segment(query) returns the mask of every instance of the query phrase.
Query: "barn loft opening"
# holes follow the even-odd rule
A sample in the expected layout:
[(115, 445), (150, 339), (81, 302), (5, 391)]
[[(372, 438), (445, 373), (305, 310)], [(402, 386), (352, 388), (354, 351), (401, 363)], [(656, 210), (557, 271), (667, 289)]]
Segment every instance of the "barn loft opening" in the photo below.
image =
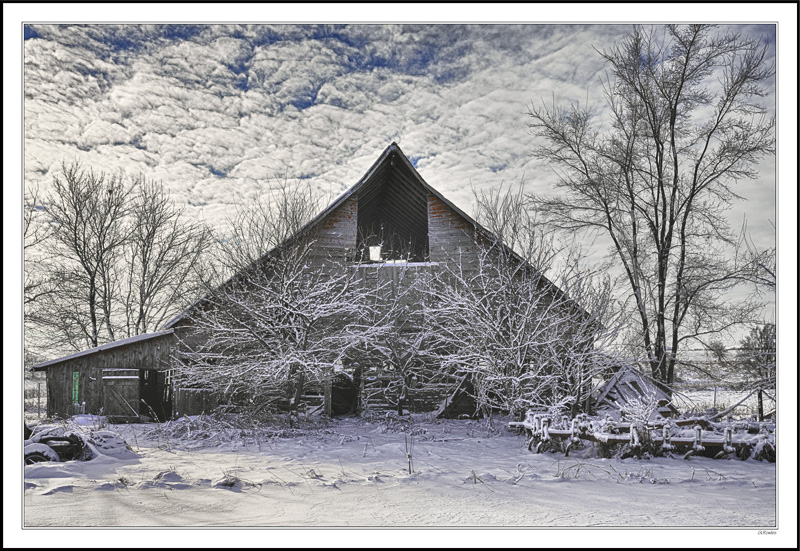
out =
[(427, 190), (423, 188), (408, 168), (395, 157), (399, 154), (395, 152), (375, 170), (358, 194), (357, 235), (357, 260), (361, 262), (395, 262), (400, 261), (423, 262), (428, 260), (428, 235)]

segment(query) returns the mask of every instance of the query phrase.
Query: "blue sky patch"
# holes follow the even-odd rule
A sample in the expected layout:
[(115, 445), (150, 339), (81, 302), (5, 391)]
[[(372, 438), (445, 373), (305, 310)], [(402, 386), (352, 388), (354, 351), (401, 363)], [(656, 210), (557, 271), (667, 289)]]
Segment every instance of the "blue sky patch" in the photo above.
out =
[(305, 94), (295, 98), (289, 102), (293, 106), (300, 111), (304, 110), (316, 104), (316, 102), (318, 91), (314, 90), (313, 94)]
[(233, 81), (233, 86), (237, 89), (241, 91), (245, 92), (250, 89), (248, 79), (246, 75), (237, 75)]
[(24, 25), (23, 28), (24, 40), (27, 40), (35, 38), (39, 38), (40, 36), (36, 31), (34, 28), (29, 25)]
[(163, 37), (169, 40), (188, 40), (202, 33), (204, 27), (199, 25), (189, 25), (173, 24), (163, 26)]
[(106, 44), (111, 47), (112, 51), (117, 52), (133, 52), (139, 50), (141, 47), (141, 43), (126, 36), (114, 33), (106, 40)]

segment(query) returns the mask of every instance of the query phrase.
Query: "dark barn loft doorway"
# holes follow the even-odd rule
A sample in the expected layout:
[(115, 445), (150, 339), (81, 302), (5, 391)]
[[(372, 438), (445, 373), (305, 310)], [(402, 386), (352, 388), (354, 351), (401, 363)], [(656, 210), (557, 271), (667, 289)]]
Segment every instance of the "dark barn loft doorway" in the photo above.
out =
[(427, 192), (399, 160), (394, 158), (388, 163), (384, 163), (369, 179), (358, 195), (357, 236), (357, 262), (379, 262), (396, 261), (425, 262), (429, 259), (428, 244), (428, 201)]

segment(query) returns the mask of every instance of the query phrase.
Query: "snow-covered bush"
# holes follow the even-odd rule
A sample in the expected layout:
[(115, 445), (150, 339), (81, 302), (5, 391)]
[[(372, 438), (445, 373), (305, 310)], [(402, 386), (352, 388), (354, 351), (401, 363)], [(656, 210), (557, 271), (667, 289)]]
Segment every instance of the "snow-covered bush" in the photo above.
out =
[(476, 236), (477, 259), (457, 259), (443, 266), (434, 274), (430, 301), (426, 310), (426, 319), (430, 321), (433, 352), (444, 367), (460, 375), (468, 375), (474, 385), (476, 401), (485, 414), (498, 408), (520, 419), (528, 409), (553, 409), (573, 415), (583, 410), (591, 388), (592, 378), (605, 369), (605, 356), (602, 351), (618, 328), (613, 312), (610, 286), (605, 282), (597, 282), (574, 268), (564, 269), (557, 279), (559, 287), (499, 242), (487, 243)]
[(357, 271), (333, 262), (321, 262), (314, 257), (313, 238), (275, 251), (262, 260), (260, 264), (239, 274), (207, 295), (191, 315), (192, 330), (182, 336), (184, 349), (178, 358), (177, 375), (181, 386), (211, 389), (222, 403), (234, 402), (246, 410), (272, 409), (280, 404), (297, 411), (302, 394), (310, 387), (320, 387), (346, 359), (349, 353), (369, 338), (371, 327), (363, 321), (370, 307)]
[(756, 460), (765, 460), (771, 462), (776, 462), (776, 454), (774, 433), (769, 435), (762, 433), (756, 443), (751, 452), (750, 457)]
[(642, 426), (646, 425), (658, 408), (658, 395), (654, 392), (647, 392), (637, 397), (630, 398), (619, 405), (622, 419), (635, 425)]

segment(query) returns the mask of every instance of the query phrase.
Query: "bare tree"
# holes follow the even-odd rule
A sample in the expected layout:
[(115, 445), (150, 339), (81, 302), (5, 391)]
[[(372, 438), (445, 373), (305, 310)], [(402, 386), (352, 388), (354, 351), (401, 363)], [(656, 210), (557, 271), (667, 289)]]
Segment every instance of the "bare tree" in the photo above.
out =
[(177, 373), (181, 385), (212, 390), (221, 400), (250, 403), (256, 409), (282, 402), (296, 411), (304, 391), (328, 381), (335, 370), (341, 367), (350, 352), (363, 344), (360, 334), (365, 324), (360, 321), (364, 314), (363, 287), (358, 281), (358, 272), (336, 261), (320, 261), (315, 254), (315, 232), (306, 226), (317, 212), (319, 200), (309, 186), (294, 186), (283, 178), (254, 201), (242, 204), (223, 232), (218, 236), (206, 294), (195, 306), (190, 317), (191, 331), (183, 337), (184, 350), (178, 359)]
[(758, 293), (774, 293), (777, 285), (776, 252), (776, 247), (770, 247), (760, 250), (747, 232), (745, 223), (742, 228), (736, 250), (736, 255), (742, 267), (743, 279), (754, 284)]
[(736, 304), (724, 300), (725, 293), (742, 281), (743, 267), (734, 263), (729, 252), (734, 240), (723, 214), (736, 194), (733, 187), (738, 180), (757, 176), (756, 163), (765, 155), (775, 153), (774, 119), (764, 118), (765, 109), (758, 104), (775, 72), (767, 57), (767, 46), (735, 34), (716, 34), (706, 25), (668, 26), (665, 30), (636, 28), (622, 44), (600, 54), (610, 67), (610, 77), (603, 83), (609, 120), (604, 128), (595, 125), (588, 105), (530, 107), (531, 127), (545, 145), (535, 149), (535, 155), (559, 169), (561, 197), (533, 197), (555, 227), (568, 232), (594, 232), (610, 239), (610, 254), (624, 273), (625, 286), (638, 318), (638, 337), (655, 379), (669, 384), (674, 380), (676, 357), (684, 341), (702, 341), (752, 318), (757, 305), (747, 301)]
[(37, 249), (42, 249), (52, 236), (52, 225), (47, 222), (47, 211), (38, 186), (35, 185), (25, 191), (23, 207), (23, 229), (25, 264), (24, 303), (27, 306), (43, 296), (52, 292), (54, 288), (44, 269), (42, 256), (37, 254)]
[(154, 330), (197, 298), (203, 292), (203, 281), (198, 272), (203, 254), (212, 242), (210, 232), (204, 225), (185, 221), (182, 208), (177, 208), (165, 192), (162, 184), (139, 177), (134, 184), (137, 193), (131, 198), (130, 211), (131, 232), (124, 246), (124, 255), (120, 260), (123, 264), (125, 273), (123, 294), (119, 297), (124, 303), (124, 331), (127, 337)]
[[(520, 417), (528, 408), (544, 408), (573, 413), (584, 408), (593, 378), (609, 368), (609, 348), (621, 326), (620, 310), (615, 305), (609, 281), (599, 281), (573, 261), (562, 261), (555, 284), (498, 238), (479, 234), (475, 238), (477, 256), (441, 266), (434, 278), (426, 314), (432, 327), (432, 351), (445, 368), (470, 377), (476, 391), (477, 405), (486, 413), (499, 408)], [(523, 202), (513, 195), (482, 205), (497, 220), (518, 221), (525, 218)], [(531, 236), (517, 235), (533, 228), (516, 222), (510, 225), (500, 224), (495, 229), (510, 243), (531, 242)], [(540, 250), (535, 240), (530, 247), (517, 247), (534, 259), (554, 258), (554, 249)], [(498, 214), (496, 205), (515, 206)]]
[(34, 185), (25, 191), (23, 209), (23, 226), (24, 248), (26, 251), (34, 248), (45, 242), (52, 235), (52, 229), (50, 225), (46, 224), (45, 216), (46, 212), (46, 208), (42, 201), (41, 194), (38, 185)]
[(109, 176), (75, 164), (64, 164), (53, 180), (52, 190), (41, 204), (34, 188), (26, 197), (26, 332), (30, 347), (79, 350), (152, 330), (196, 298), (202, 290), (199, 269), (201, 256), (211, 242), (209, 231), (200, 224), (186, 222), (181, 209), (175, 207), (160, 183), (150, 182), (141, 177), (126, 181), (122, 174)]
[(476, 221), (489, 231), (495, 240), (516, 253), (529, 265), (540, 273), (546, 273), (564, 252), (565, 248), (557, 245), (554, 232), (541, 222), (539, 210), (528, 202), (524, 193), (524, 182), (521, 181), (516, 189), (506, 188), (502, 185), (484, 190), (473, 189), (475, 204), (474, 214)]
[(214, 262), (218, 269), (217, 278), (221, 281), (259, 261), (269, 252), (283, 244), (302, 229), (320, 210), (320, 198), (308, 184), (293, 184), (285, 177), (276, 177), (253, 201), (239, 201), (234, 217), (227, 220), (226, 226), (217, 238), (218, 244)]
[(364, 365), (389, 364), (397, 371), (402, 388), (387, 388), (395, 398), (409, 399), (406, 384), (417, 375), (422, 378), (423, 331), (418, 324), (423, 318), (419, 302), (424, 299), (419, 283), (421, 272), (408, 264), (408, 256), (389, 266), (362, 258), (363, 264), (320, 257), (314, 229), (305, 226), (314, 213), (311, 208), (315, 203), (307, 188), (294, 188), (282, 184), (250, 208), (241, 208), (222, 244), (220, 261), (236, 274), (211, 290), (194, 309), (189, 324), (192, 329), (182, 337), (185, 347), (179, 359), (178, 375), (183, 385), (212, 390), (220, 399), (261, 407), (285, 405), (296, 411), (306, 389), (321, 389), (338, 371), (346, 371), (359, 381)]
[(117, 264), (130, 234), (130, 227), (126, 222), (132, 188), (124, 183), (122, 175), (108, 175), (84, 169), (77, 163), (70, 165), (62, 164), (61, 170), (53, 179), (53, 188), (46, 201), (48, 219), (52, 228), (54, 245), (48, 252), (52, 259), (50, 267), (52, 278), (57, 288), (40, 307), (39, 322), (52, 332), (51, 339), (77, 349), (97, 346), (103, 342), (116, 339), (114, 299), (119, 290)]
[(185, 351), (180, 354), (177, 372), (183, 385), (212, 390), (224, 400), (254, 400), (257, 407), (276, 399), (284, 400), (295, 411), (306, 386), (323, 383), (345, 359), (351, 349), (360, 343), (358, 320), (366, 306), (361, 299), (355, 272), (344, 266), (313, 266), (311, 255), (314, 239), (305, 239), (272, 251), (257, 264), (240, 273), (207, 295), (191, 316), (192, 331), (184, 339)]
[(547, 408), (574, 413), (585, 407), (594, 377), (606, 370), (612, 357), (611, 347), (625, 321), (621, 309), (614, 299), (610, 278), (587, 269), (583, 264), (581, 248), (562, 246), (538, 222), (539, 215), (527, 202), (521, 186), (516, 189), (475, 192), (476, 218), (488, 232), (475, 232), (473, 245), (477, 255), (462, 255), (440, 267), (433, 279), (426, 313), (431, 326), (431, 349), (446, 368), (470, 377), (475, 388), (478, 406), (486, 412), (498, 408), (521, 416), (528, 408)]
[(34, 345), (40, 336), (38, 330), (43, 313), (40, 307), (59, 287), (49, 267), (49, 259), (42, 251), (50, 243), (52, 236), (52, 225), (48, 223), (46, 207), (38, 186), (34, 185), (25, 191), (23, 204), (24, 270), (23, 304), (24, 314), (24, 336), (25, 344), (24, 363), (26, 369), (44, 359)]
[(447, 373), (433, 367), (428, 347), (431, 343), (431, 326), (426, 319), (424, 306), (429, 300), (430, 265), (412, 265), (408, 263), (409, 251), (405, 261), (383, 264), (364, 263), (355, 267), (362, 293), (359, 297), (361, 308), (355, 328), (358, 332), (357, 345), (349, 352), (351, 366), (355, 365), (354, 374), (356, 382), (363, 381), (361, 368), (365, 366), (384, 366), (392, 375), (383, 374), (384, 381), (378, 381), (374, 386), (365, 385), (361, 402), (368, 403), (377, 398), (380, 403), (391, 403), (394, 399), (400, 416), (404, 407), (412, 408), (417, 394), (425, 392), (432, 385), (439, 385), (447, 380)]

